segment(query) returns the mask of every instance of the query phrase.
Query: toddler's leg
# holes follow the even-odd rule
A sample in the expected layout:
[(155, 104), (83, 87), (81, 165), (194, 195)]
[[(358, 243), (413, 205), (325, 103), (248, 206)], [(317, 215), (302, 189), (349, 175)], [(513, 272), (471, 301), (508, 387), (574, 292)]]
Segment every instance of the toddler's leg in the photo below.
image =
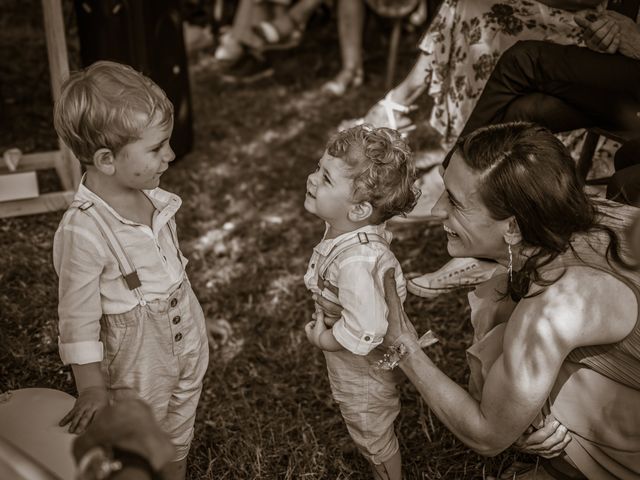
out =
[(341, 352), (324, 352), (333, 396), (339, 406), (341, 413), (351, 437), (363, 455), (371, 464), (375, 479), (394, 480), (401, 480), (401, 459), (398, 442), (394, 429), (394, 421), (400, 410), (398, 383), (402, 378), (401, 373), (396, 371), (378, 371), (373, 366), (377, 360), (382, 359), (382, 353), (376, 350), (365, 357), (357, 356), (345, 351)]
[(401, 463), (401, 455), (399, 450), (392, 457), (378, 465), (371, 463), (374, 476), (374, 480), (402, 480)]
[(168, 463), (162, 470), (161, 473), (163, 480), (185, 480), (186, 474), (187, 456), (181, 460)]

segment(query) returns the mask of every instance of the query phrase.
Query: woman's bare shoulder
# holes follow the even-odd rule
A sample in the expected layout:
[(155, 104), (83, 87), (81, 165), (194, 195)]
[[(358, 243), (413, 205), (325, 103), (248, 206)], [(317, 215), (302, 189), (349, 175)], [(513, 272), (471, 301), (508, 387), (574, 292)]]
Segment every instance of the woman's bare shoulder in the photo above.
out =
[(542, 289), (538, 289), (538, 294), (522, 300), (514, 311), (509, 323), (514, 327), (521, 328), (532, 333), (555, 335), (573, 349), (579, 346), (613, 343), (625, 337), (636, 324), (638, 313), (638, 302), (632, 289), (619, 279), (606, 272), (586, 266), (572, 266), (567, 268), (564, 274), (552, 284)]

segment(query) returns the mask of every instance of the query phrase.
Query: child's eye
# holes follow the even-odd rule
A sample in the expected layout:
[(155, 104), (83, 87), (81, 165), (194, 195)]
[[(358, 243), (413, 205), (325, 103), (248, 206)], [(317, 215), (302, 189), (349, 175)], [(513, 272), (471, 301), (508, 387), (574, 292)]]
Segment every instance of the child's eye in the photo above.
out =
[(162, 145), (155, 147), (152, 151), (155, 153), (157, 153), (162, 149), (163, 145)]
[(328, 176), (326, 175), (324, 175), (323, 178), (323, 180), (327, 183), (331, 184), (331, 182)]

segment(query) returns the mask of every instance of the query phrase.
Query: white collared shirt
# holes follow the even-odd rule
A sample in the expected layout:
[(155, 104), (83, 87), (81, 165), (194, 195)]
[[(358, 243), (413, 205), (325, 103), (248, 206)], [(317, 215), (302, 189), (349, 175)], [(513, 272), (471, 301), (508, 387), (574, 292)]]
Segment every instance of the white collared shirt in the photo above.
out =
[[(59, 277), (59, 351), (64, 364), (82, 364), (102, 361), (103, 347), (99, 340), (100, 328), (100, 319), (103, 314), (121, 314), (131, 310), (140, 302), (134, 292), (127, 288), (114, 255), (91, 217), (77, 208), (70, 208), (65, 213), (55, 234), (53, 245), (53, 257), (54, 267)], [(135, 268), (141, 283), (140, 291), (146, 301), (165, 299), (183, 281), (187, 260), (182, 256), (169, 228), (175, 228), (175, 214), (182, 202), (178, 196), (158, 188), (144, 192), (156, 208), (151, 227), (125, 219), (81, 182), (74, 200), (92, 202), (115, 235)]]
[(381, 344), (388, 327), (387, 318), (388, 309), (385, 301), (383, 281), (383, 275), (390, 268), (394, 268), (398, 295), (404, 303), (406, 296), (406, 285), (400, 264), (389, 248), (380, 242), (372, 242), (351, 247), (345, 251), (329, 266), (325, 277), (329, 283), (339, 289), (337, 297), (326, 288), (322, 291), (318, 285), (320, 269), (333, 247), (340, 242), (356, 236), (360, 233), (373, 233), (385, 238), (389, 244), (393, 235), (383, 225), (369, 225), (329, 240), (324, 239), (315, 247), (304, 278), (306, 287), (315, 293), (340, 304), (343, 308), (341, 317), (333, 326), (333, 335), (344, 348), (357, 355), (366, 355), (377, 346)]

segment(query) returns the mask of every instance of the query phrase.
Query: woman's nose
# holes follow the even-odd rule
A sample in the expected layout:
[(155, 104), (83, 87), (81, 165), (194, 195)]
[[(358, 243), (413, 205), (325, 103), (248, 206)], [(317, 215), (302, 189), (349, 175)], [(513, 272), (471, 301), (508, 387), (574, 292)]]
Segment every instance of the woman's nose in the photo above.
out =
[(448, 213), (446, 207), (446, 203), (445, 199), (446, 193), (444, 190), (432, 208), (431, 213), (432, 216), (442, 220), (446, 219), (448, 217)]

